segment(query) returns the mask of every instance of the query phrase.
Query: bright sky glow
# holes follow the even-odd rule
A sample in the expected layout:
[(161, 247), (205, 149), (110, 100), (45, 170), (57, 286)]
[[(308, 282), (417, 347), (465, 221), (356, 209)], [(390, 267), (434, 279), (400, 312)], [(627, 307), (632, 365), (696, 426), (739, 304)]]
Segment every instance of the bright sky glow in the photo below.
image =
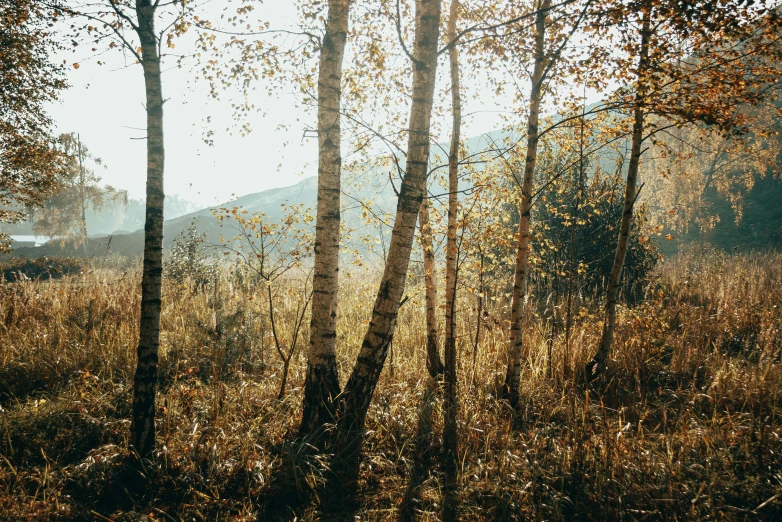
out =
[[(304, 130), (315, 128), (315, 113), (298, 107), (293, 85), (269, 97), (263, 81), (259, 81), (253, 102), (266, 115), (256, 114), (250, 120), (253, 131), (244, 138), (232, 121), (231, 96), (227, 94), (220, 102), (211, 99), (204, 83), (194, 81), (197, 72), (188, 65), (179, 70), (171, 58), (163, 67), (164, 95), (168, 100), (164, 108), (166, 152), (165, 190), (167, 194), (176, 194), (204, 206), (224, 202), (238, 196), (293, 184), (317, 173), (317, 144), (315, 138), (303, 138)], [(62, 102), (51, 109), (59, 132), (77, 132), (95, 156), (100, 157), (106, 166), (99, 174), (105, 184), (128, 190), (131, 198), (144, 198), (146, 167), (144, 92), (142, 67), (115, 50), (97, 57), (106, 64), (99, 66), (88, 51), (66, 52), (56, 58), (69, 64), (68, 78), (71, 88), (62, 94)], [(509, 101), (495, 99), (491, 95), (465, 99), (463, 136), (470, 137), (501, 127), (501, 112)], [(256, 12), (275, 27), (295, 28), (296, 11), (292, 2), (273, 1), (259, 5)], [(206, 129), (214, 130), (214, 146), (210, 147), (202, 141)], [(186, 39), (177, 43), (177, 52), (189, 45)], [(528, 81), (520, 71), (520, 84), (526, 86)], [(435, 138), (446, 142), (447, 135)], [(75, 62), (79, 63), (78, 69), (69, 66)]]

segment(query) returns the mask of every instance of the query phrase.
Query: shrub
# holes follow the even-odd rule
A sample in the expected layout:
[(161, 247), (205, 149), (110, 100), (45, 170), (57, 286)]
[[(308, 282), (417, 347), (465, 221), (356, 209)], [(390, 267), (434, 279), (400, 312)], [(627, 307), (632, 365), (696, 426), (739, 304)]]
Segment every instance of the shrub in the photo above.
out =
[(13, 258), (7, 262), (0, 264), (0, 269), (6, 282), (10, 282), (29, 279), (36, 280), (41, 280), (58, 279), (69, 275), (87, 273), (87, 268), (84, 260), (76, 258), (62, 257), (47, 257), (43, 256), (33, 260), (25, 258)]
[(203, 245), (204, 235), (198, 233), (195, 221), (192, 221), (189, 226), (180, 232), (176, 239), (166, 262), (165, 269), (166, 276), (171, 280), (181, 283), (188, 281), (192, 284), (193, 290), (201, 290), (214, 282), (217, 276), (216, 262), (207, 252)]

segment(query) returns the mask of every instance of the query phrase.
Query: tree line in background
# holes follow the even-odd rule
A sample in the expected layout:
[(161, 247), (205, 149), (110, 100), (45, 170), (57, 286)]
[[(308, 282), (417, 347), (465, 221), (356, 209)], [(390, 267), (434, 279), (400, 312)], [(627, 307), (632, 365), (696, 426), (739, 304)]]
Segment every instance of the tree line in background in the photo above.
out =
[[(566, 350), (579, 294), (601, 295), (604, 303), (602, 335), (586, 368), (565, 360), (561, 383), (586, 385), (605, 374), (610, 363), (619, 297), (638, 299), (640, 278), (656, 263), (657, 253), (651, 239), (662, 229), (651, 210), (674, 219), (690, 213), (707, 185), (731, 196), (739, 213), (742, 190), (779, 161), (780, 22), (778, 9), (750, 1), (592, 0), (471, 1), (467, 0), (357, 1), (300, 2), (300, 30), (273, 27), (264, 21), (264, 4), (248, 1), (224, 9), (229, 25), (222, 25), (196, 2), (163, 2), (159, 0), (53, 1), (28, 2), (21, 12), (3, 4), (4, 19), (32, 19), (29, 32), (12, 36), (26, 50), (39, 108), (27, 116), (9, 100), (2, 105), (28, 118), (40, 154), (22, 167), (3, 167), (3, 176), (15, 180), (4, 200), (36, 206), (53, 189), (56, 169), (70, 169), (82, 209), (114, 195), (78, 192), (86, 154), (77, 138), (75, 156), (48, 144), (48, 121), (39, 109), (64, 86), (56, 69), (46, 61), (47, 45), (40, 33), (63, 22), (74, 44), (123, 49), (143, 67), (146, 94), (148, 167), (140, 329), (131, 434), (132, 446), (145, 458), (155, 457), (155, 402), (162, 299), (163, 170), (164, 162), (162, 60), (186, 60), (173, 52), (181, 36), (196, 33), (196, 68), (215, 98), (239, 93), (243, 102), (234, 105), (239, 122), (260, 103), (252, 93), (258, 77), (277, 88), (294, 84), (317, 116), (318, 190), (311, 281), (311, 313), (303, 414), (298, 436), (328, 455), (338, 493), (355, 488), (367, 413), (389, 353), (409, 271), (416, 232), (422, 245), (427, 313), (427, 369), (443, 391), (443, 448), (446, 489), (443, 520), (457, 519), (458, 441), (458, 347), (455, 324), (457, 290), (470, 288), (478, 295), (475, 347), (480, 334), (482, 300), (496, 290), (511, 298), (502, 396), (511, 408), (518, 408), (526, 353), (523, 316), (538, 313), (545, 318), (553, 335), (564, 334)], [(375, 217), (389, 230), (377, 292), (358, 357), (346, 380), (336, 365), (338, 298), (344, 182), (350, 172), (386, 174), (398, 197), (394, 216)], [(460, 136), (466, 105), (487, 93), (504, 93), (512, 100), (502, 138), (471, 146)], [(266, 282), (270, 311), (278, 266), (264, 263), (279, 254), (252, 250), (253, 274)], [(239, 222), (250, 243), (276, 233), (261, 217), (246, 218), (227, 208), (221, 217)], [(444, 327), (441, 335), (437, 318), (438, 289), (435, 248), (442, 242), (444, 236)], [(528, 291), (532, 278), (566, 307), (535, 310)], [(656, 210), (642, 202), (648, 186), (672, 185)], [(743, 154), (755, 161), (741, 170), (733, 162)], [(447, 148), (434, 144), (437, 133), (451, 136)], [(309, 296), (297, 310), (299, 334)], [(587, 91), (600, 94), (602, 101), (587, 106)], [(286, 363), (292, 355), (277, 344), (279, 354)]]
[[(0, 92), (0, 222), (18, 222), (25, 219), (25, 210), (42, 204), (56, 190), (55, 179), (59, 171), (64, 168), (64, 158), (54, 145), (51, 133), (51, 120), (45, 111), (46, 105), (58, 98), (59, 92), (67, 86), (62, 69), (51, 62), (50, 53), (60, 48), (51, 34), (53, 23), (48, 8), (35, 1), (4, 0), (0, 5), (0, 42), (2, 85)], [(0, 251), (6, 250), (10, 241), (7, 236), (0, 236)]]
[[(88, 239), (91, 235), (133, 232), (144, 227), (145, 200), (129, 198), (127, 191), (103, 184), (95, 169), (99, 167), (108, 168), (100, 158), (94, 156), (76, 133), (60, 134), (51, 144), (53, 152), (58, 154), (59, 168), (51, 179), (52, 188), (49, 194), (33, 205), (28, 202), (22, 212), (11, 214), (12, 209), (20, 207), (21, 201), (17, 199), (14, 206), (9, 205), (6, 210), (10, 216), (4, 227), (4, 234), (34, 234), (55, 240), (63, 246), (68, 245), (83, 250), (86, 256)], [(173, 219), (200, 209), (198, 205), (176, 194), (168, 198), (165, 211), (166, 219)]]

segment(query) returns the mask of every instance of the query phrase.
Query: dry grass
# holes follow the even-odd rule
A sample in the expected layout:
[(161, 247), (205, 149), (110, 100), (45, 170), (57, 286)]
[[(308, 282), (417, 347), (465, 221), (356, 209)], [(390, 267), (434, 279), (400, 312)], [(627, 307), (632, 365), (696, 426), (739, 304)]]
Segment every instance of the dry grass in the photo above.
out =
[[(529, 363), (522, 378), (522, 410), (511, 413), (496, 397), (506, 339), (502, 300), (490, 302), (490, 326), (474, 355), (470, 337), (476, 325), (472, 297), (464, 296), (460, 315), (460, 433), (461, 447), (460, 520), (782, 520), (782, 427), (778, 398), (782, 385), (782, 311), (782, 255), (731, 256), (711, 252), (685, 255), (663, 263), (641, 306), (620, 310), (616, 352), (609, 374), (586, 393), (561, 382), (563, 339), (554, 339), (553, 381), (546, 377), (548, 334), (539, 320), (530, 319), (525, 329)], [(165, 288), (159, 405), (159, 459), (140, 469), (127, 449), (130, 391), (138, 317), (138, 272), (101, 268), (87, 275), (57, 281), (6, 284), (0, 292), (0, 520), (255, 520), (272, 508), (278, 518), (293, 519), (269, 485), (275, 477), (306, 489), (318, 486), (327, 458), (312, 454), (301, 441), (289, 441), (297, 426), (305, 364), (302, 348), (293, 359), (287, 397), (277, 401), (281, 365), (271, 345), (263, 308), (253, 289), (226, 274), (217, 287), (200, 294), (172, 284)], [(369, 520), (438, 520), (442, 492), (439, 463), (440, 403), (425, 375), (425, 322), (422, 289), (412, 287), (400, 316), (392, 350), (370, 411), (358, 498), (339, 515)], [(371, 310), (373, 282), (348, 278), (342, 290), (339, 345), (342, 376), (347, 377)], [(594, 307), (586, 303), (579, 315), (571, 345), (574, 369), (582, 367), (601, 327)], [(299, 519), (318, 519), (318, 497), (298, 508)], [(296, 291), (279, 304), (283, 323), (294, 314)]]

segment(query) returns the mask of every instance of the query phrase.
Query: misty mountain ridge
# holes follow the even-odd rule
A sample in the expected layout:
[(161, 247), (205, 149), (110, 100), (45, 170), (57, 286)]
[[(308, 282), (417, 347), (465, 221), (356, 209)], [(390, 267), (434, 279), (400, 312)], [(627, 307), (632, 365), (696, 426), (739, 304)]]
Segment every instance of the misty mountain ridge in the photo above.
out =
[[(222, 209), (240, 208), (249, 214), (262, 213), (269, 222), (279, 222), (286, 208), (295, 205), (307, 209), (314, 215), (317, 202), (317, 175), (301, 179), (297, 184), (244, 195), (220, 205), (210, 206), (188, 212), (187, 205), (194, 204), (176, 195), (166, 199), (166, 219), (164, 223), (164, 249), (170, 249), (179, 235), (193, 223), (207, 246), (224, 247), (238, 232), (235, 223), (227, 219), (219, 221), (214, 214)], [(343, 246), (350, 251), (357, 250), (363, 255), (373, 251), (382, 256), (390, 229), (379, 222), (392, 223), (397, 201), (396, 192), (401, 181), (394, 164), (345, 172), (343, 179), (343, 199), (342, 221), (348, 233)], [(122, 215), (121, 208), (109, 208), (88, 217), (89, 240), (86, 249), (52, 240), (39, 248), (17, 248), (12, 255), (29, 257), (65, 255), (86, 256), (103, 256), (113, 253), (129, 256), (140, 256), (143, 251), (143, 201), (131, 200), (134, 209)], [(707, 240), (722, 248), (750, 248), (747, 242), (737, 240), (748, 236), (742, 230), (751, 231), (751, 237), (766, 246), (782, 244), (782, 232), (771, 231), (772, 238), (759, 237), (757, 230), (769, 228), (764, 216), (777, 210), (770, 195), (782, 195), (782, 182), (768, 178), (747, 194), (747, 206), (753, 209), (738, 226), (727, 214), (718, 229), (705, 233), (691, 233), (683, 240), (687, 242)], [(505, 129), (474, 136), (463, 141), (466, 157), (515, 143), (522, 139), (518, 130)], [(430, 169), (447, 165), (448, 145), (436, 144), (431, 151)], [(434, 206), (444, 208), (446, 190), (436, 185), (435, 176), (430, 176), (429, 191)], [(604, 171), (610, 171), (615, 160), (608, 154), (598, 160)], [(666, 253), (674, 253), (679, 245), (664, 244)], [(717, 204), (722, 213), (732, 213), (729, 205)], [(468, 187), (467, 181), (460, 181), (460, 191)], [(710, 200), (721, 199), (714, 194), (705, 194)], [(481, 170), (486, 165), (478, 164), (473, 167)], [(399, 165), (404, 169), (404, 158)]]

